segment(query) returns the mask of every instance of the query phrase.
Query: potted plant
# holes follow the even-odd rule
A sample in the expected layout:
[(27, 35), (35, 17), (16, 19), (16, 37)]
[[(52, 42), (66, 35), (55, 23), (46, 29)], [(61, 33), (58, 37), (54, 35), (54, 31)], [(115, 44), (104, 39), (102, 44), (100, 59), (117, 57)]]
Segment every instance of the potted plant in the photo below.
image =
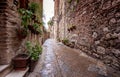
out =
[(26, 54), (19, 54), (17, 55), (12, 59), (15, 71), (16, 70), (22, 70), (26, 69), (26, 68), (28, 65), (28, 63), (30, 56)]
[(21, 25), (23, 26), (19, 28), (18, 33), (19, 38), (22, 39), (26, 37), (28, 33), (28, 25), (30, 22), (31, 18), (33, 14), (31, 11), (27, 10), (22, 8), (23, 9), (19, 9), (18, 11), (20, 15), (21, 21)]
[(33, 25), (29, 25), (28, 27), (31, 32), (38, 35), (39, 33), (40, 35), (41, 31), (39, 24), (35, 23)]
[(34, 70), (35, 66), (36, 65), (39, 58), (39, 56), (42, 52), (42, 48), (39, 44), (33, 45), (28, 41), (26, 44), (27, 50), (30, 56), (30, 63), (29, 67), (30, 65), (30, 70), (28, 71), (32, 72)]
[(22, 21), (21, 24), (26, 27), (30, 24), (31, 19), (33, 15), (33, 14), (30, 10), (24, 9), (19, 9), (18, 12), (19, 12), (21, 17), (20, 17)]
[(28, 9), (23, 9), (25, 8), (19, 9), (19, 11), (21, 18), (22, 21), (21, 22), (22, 26), (26, 29), (26, 31), (30, 30), (32, 32), (30, 33), (36, 34), (37, 34), (37, 35), (41, 33), (41, 31), (40, 27), (41, 23), (37, 20), (38, 17), (36, 15), (36, 11), (38, 10), (39, 6), (37, 3), (32, 2), (31, 4), (30, 2)]

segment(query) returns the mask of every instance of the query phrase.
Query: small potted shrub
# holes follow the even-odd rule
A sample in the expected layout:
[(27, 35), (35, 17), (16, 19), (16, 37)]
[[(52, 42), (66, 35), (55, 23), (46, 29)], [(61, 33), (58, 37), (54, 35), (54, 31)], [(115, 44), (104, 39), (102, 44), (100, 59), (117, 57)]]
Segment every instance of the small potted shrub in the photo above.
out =
[(42, 48), (39, 44), (33, 45), (29, 42), (26, 43), (28, 54), (29, 52), (30, 58), (30, 63), (29, 67), (30, 65), (30, 70), (28, 71), (32, 72), (34, 70), (35, 66), (36, 65), (40, 55), (42, 52)]
[(21, 39), (25, 39), (23, 38), (27, 37), (28, 31), (28, 25), (30, 22), (30, 18), (31, 18), (33, 13), (31, 11), (24, 9), (19, 9), (18, 11), (20, 15), (21, 21), (21, 23), (22, 27), (18, 29), (20, 30), (16, 30), (18, 31), (18, 37)]
[(39, 56), (41, 53), (42, 49), (39, 45), (35, 45), (33, 48), (33, 52), (31, 53), (30, 66), (30, 71), (33, 71), (35, 67), (35, 65), (36, 65), (39, 58)]

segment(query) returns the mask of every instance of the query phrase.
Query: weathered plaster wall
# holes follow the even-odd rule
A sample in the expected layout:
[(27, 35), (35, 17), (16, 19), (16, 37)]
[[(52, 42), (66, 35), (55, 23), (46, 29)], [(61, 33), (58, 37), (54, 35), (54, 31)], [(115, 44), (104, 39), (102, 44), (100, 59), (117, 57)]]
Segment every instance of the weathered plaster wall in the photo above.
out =
[[(120, 70), (120, 31), (120, 0), (64, 0), (60, 0), (59, 7), (59, 11), (57, 21), (58, 19), (58, 25), (54, 25), (60, 28), (56, 29), (56, 30), (60, 32), (57, 33), (58, 38), (62, 39), (67, 37), (71, 42), (75, 42), (75, 46), (74, 47), (81, 50), (91, 56), (98, 59), (103, 61), (106, 64), (112, 67), (117, 70)], [(75, 29), (70, 30), (72, 26), (75, 26)]]

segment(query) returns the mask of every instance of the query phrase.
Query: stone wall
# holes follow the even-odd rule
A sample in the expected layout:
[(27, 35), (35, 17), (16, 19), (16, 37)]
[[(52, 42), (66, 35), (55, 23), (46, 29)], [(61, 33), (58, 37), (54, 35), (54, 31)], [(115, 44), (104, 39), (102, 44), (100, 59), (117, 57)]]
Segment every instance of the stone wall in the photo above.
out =
[(60, 0), (59, 7), (59, 11), (57, 20), (58, 25), (56, 25), (54, 24), (55, 27), (60, 27), (55, 30), (60, 31), (55, 35), (60, 36), (56, 38), (63, 40), (61, 39), (68, 38), (72, 43), (73, 41), (75, 45), (74, 47), (81, 50), (89, 55), (102, 61), (106, 64), (112, 67), (117, 70), (120, 70), (120, 31), (120, 0), (64, 0)]
[[(7, 64), (11, 63), (12, 58), (17, 54), (20, 53), (24, 53), (25, 49), (25, 44), (24, 44), (27, 39), (27, 41), (29, 40), (33, 42), (40, 42), (40, 44), (44, 43), (41, 41), (45, 38), (42, 36), (41, 37), (38, 35), (36, 35), (29, 33), (28, 37), (24, 39), (20, 39), (19, 34), (18, 36), (19, 32), (20, 28), (21, 30), (21, 22), (20, 17), (18, 13), (18, 7), (20, 6), (16, 6), (13, 1), (15, 0), (0, 0), (0, 32), (1, 30), (0, 35), (0, 64)], [(42, 0), (36, 0), (36, 2), (42, 2)]]

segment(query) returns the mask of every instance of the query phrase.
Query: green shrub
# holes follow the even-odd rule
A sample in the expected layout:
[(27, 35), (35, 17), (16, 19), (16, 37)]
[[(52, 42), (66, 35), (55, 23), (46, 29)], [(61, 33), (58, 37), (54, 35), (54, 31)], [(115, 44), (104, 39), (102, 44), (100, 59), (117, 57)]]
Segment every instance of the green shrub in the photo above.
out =
[(42, 52), (42, 47), (38, 44), (33, 45), (29, 40), (27, 43), (26, 41), (26, 46), (28, 53), (30, 56), (32, 60), (38, 60), (39, 58), (39, 56)]
[(19, 9), (18, 12), (20, 13), (22, 22), (21, 21), (22, 27), (23, 25), (26, 29), (28, 25), (29, 25), (31, 17), (32, 17), (33, 13), (30, 11), (26, 9)]

